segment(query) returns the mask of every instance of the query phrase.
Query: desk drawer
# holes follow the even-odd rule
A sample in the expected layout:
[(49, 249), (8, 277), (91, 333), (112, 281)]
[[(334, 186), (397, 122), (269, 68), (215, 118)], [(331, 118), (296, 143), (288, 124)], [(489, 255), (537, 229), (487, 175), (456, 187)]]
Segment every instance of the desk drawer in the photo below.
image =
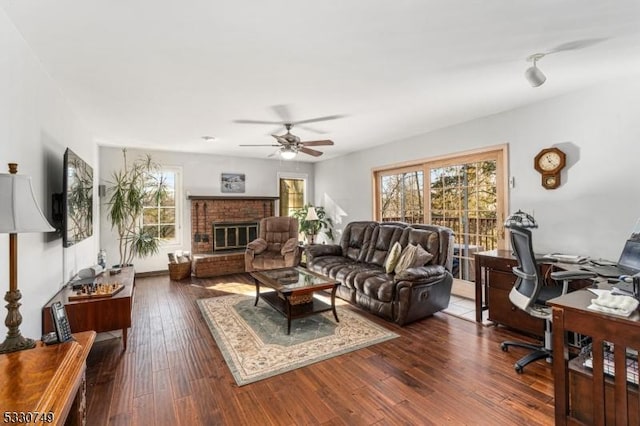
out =
[(508, 291), (497, 288), (489, 287), (489, 320), (507, 326), (511, 328), (529, 333), (538, 336), (544, 336), (544, 320), (535, 318), (529, 315), (512, 304), (508, 297), (510, 290)]
[(488, 277), (488, 287), (493, 288), (509, 291), (512, 289), (515, 282), (517, 278), (511, 271), (507, 272), (503, 272), (494, 270), (490, 270)]
[(483, 267), (487, 268), (491, 270), (497, 270), (511, 273), (512, 267), (519, 265), (518, 264), (517, 260), (513, 259), (509, 259), (492, 257), (483, 257), (482, 261)]

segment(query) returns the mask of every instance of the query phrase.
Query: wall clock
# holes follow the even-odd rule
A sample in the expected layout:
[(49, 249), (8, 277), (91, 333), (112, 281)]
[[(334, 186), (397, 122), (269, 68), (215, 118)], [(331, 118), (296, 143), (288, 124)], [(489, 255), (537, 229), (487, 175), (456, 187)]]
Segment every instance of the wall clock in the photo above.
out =
[(553, 147), (541, 150), (536, 156), (534, 160), (534, 167), (542, 176), (542, 186), (546, 189), (554, 189), (560, 186), (561, 182), (561, 172), (566, 164), (566, 154), (558, 148)]

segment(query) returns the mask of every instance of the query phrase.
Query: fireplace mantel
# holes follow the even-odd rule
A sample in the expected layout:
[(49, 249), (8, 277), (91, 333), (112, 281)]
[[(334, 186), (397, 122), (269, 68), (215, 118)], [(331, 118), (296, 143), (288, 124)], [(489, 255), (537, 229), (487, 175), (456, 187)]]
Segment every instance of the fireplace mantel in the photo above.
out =
[(240, 196), (236, 195), (236, 196), (219, 195), (215, 196), (209, 195), (189, 195), (187, 198), (190, 200), (266, 200), (270, 201), (280, 199), (276, 196)]

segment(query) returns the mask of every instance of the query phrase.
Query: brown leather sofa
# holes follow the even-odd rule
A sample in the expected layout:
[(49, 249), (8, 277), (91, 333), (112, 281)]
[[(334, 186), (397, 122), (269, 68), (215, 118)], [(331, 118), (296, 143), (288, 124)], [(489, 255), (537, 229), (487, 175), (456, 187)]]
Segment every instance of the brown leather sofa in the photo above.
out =
[(261, 219), (259, 227), (259, 237), (248, 244), (245, 251), (245, 270), (248, 272), (258, 270), (264, 270), (296, 266), (300, 263), (301, 251), (298, 245), (298, 219), (291, 217), (268, 217)]
[[(453, 279), (451, 274), (453, 254), (453, 231), (447, 227), (391, 222), (360, 221), (349, 223), (344, 229), (340, 244), (334, 245), (311, 245), (306, 247), (307, 267), (311, 270), (333, 278), (341, 282), (336, 292), (339, 297), (359, 306), (366, 310), (384, 318), (402, 325), (427, 317), (448, 307)], [(396, 241), (404, 248), (409, 244), (419, 245), (434, 256), (425, 266), (411, 267), (398, 273), (387, 273), (384, 266), (388, 254)]]

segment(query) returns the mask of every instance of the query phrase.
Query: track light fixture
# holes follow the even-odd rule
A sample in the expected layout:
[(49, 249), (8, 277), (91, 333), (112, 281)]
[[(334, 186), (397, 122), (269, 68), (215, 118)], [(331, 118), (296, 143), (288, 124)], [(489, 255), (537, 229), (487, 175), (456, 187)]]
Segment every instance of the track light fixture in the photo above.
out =
[(532, 87), (537, 87), (542, 85), (546, 81), (546, 77), (542, 71), (537, 67), (537, 61), (544, 57), (546, 55), (543, 53), (537, 53), (528, 57), (527, 60), (529, 62), (533, 62), (533, 65), (525, 71), (525, 77)]

